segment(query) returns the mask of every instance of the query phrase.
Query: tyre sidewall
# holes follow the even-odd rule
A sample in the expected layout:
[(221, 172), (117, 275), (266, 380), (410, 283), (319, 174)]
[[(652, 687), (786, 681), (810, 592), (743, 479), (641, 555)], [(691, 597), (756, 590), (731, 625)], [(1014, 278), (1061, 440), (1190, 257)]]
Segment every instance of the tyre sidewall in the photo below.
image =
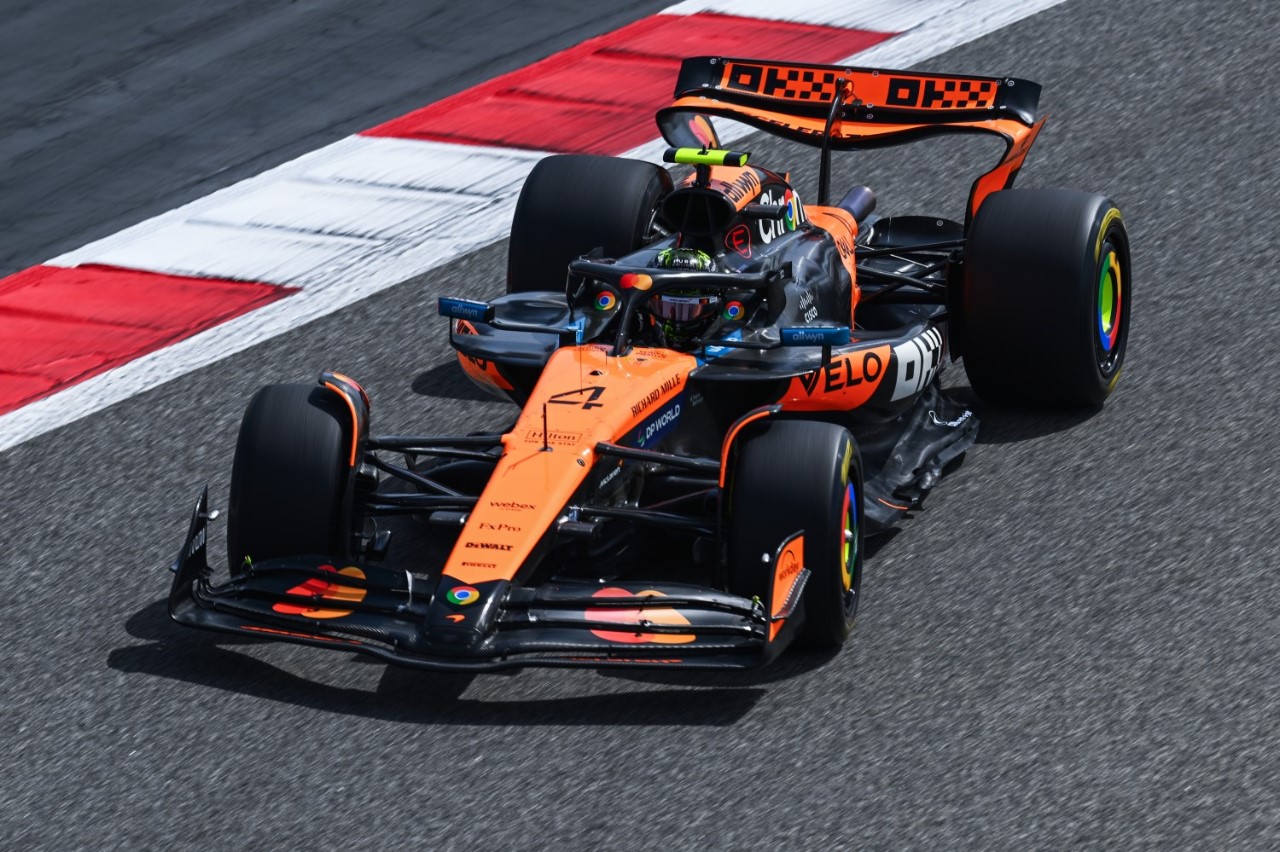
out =
[(352, 526), (347, 498), (351, 487), (349, 457), (352, 426), (337, 394), (327, 388), (307, 385), (274, 385), (261, 388), (250, 401), (242, 422), (233, 464), (228, 517), (228, 560), (232, 574), (239, 573), (246, 555), (255, 561), (284, 556), (311, 554), (338, 558), (349, 555)]

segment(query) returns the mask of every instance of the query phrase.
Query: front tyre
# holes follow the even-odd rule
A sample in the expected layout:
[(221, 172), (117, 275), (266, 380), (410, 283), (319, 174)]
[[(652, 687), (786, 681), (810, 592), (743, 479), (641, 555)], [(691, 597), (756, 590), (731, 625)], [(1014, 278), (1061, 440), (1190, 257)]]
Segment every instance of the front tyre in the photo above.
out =
[(796, 642), (812, 648), (840, 647), (854, 626), (862, 578), (863, 539), (862, 470), (859, 451), (847, 428), (815, 421), (765, 420), (755, 433), (744, 439), (735, 463), (728, 496), (728, 516), (730, 591), (741, 596), (765, 598), (773, 577), (772, 565), (761, 560), (764, 553), (772, 556), (785, 537), (804, 529), (804, 563), (811, 573), (804, 594), (804, 622)]
[(1132, 305), (1129, 240), (1119, 209), (1104, 196), (1063, 189), (1006, 190), (992, 195), (982, 204), (970, 230), (965, 253), (962, 319), (964, 364), (974, 391), (986, 401), (1011, 405), (1028, 404), (1061, 407), (1100, 407), (1116, 385), (1123, 367)]
[(353, 526), (346, 500), (350, 482), (351, 419), (336, 392), (317, 385), (287, 384), (262, 387), (251, 400), (242, 419), (233, 466), (228, 517), (228, 561), (233, 577), (241, 572), (246, 557), (256, 561), (278, 557), (301, 555), (323, 555), (338, 558), (350, 555)]

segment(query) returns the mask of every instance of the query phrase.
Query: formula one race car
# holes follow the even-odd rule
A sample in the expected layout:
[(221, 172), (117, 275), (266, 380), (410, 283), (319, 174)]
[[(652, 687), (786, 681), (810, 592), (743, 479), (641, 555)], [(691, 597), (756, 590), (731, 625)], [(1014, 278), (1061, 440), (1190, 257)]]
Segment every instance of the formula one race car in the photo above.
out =
[[(865, 537), (892, 527), (976, 439), (977, 417), (938, 384), (945, 362), (961, 356), (973, 390), (985, 400), (1016, 405), (1100, 407), (1120, 376), (1129, 324), (1129, 243), (1119, 211), (1106, 197), (1064, 190), (1008, 190), (1042, 124), (1034, 118), (1040, 87), (1028, 81), (703, 57), (683, 62), (673, 103), (658, 112), (658, 123), (685, 178), (646, 162), (594, 156), (550, 156), (533, 168), (517, 204), (510, 239), (507, 293), (491, 300), (440, 299), (461, 366), (479, 386), (522, 407), (505, 430), (454, 437), (376, 436), (369, 432), (370, 402), (356, 381), (325, 372), (317, 384), (265, 386), (248, 403), (235, 452), (229, 516), (229, 581), (215, 583), (206, 559), (207, 492), (200, 498), (175, 570), (169, 609), (179, 623), (370, 654), (392, 663), (431, 669), (475, 670), (525, 665), (746, 667), (768, 662), (795, 640), (816, 648), (842, 644), (859, 606)], [(829, 202), (830, 152), (898, 143), (942, 133), (993, 133), (1007, 143), (1003, 159), (973, 183), (964, 223), (916, 216), (875, 216), (875, 194), (860, 185)], [(748, 153), (724, 149), (711, 122), (727, 117), (821, 149), (818, 203), (805, 206), (785, 176), (748, 163)], [(441, 542), (441, 559), (415, 558), (407, 570), (379, 565), (390, 537), (377, 521), (391, 515), (419, 515)]]

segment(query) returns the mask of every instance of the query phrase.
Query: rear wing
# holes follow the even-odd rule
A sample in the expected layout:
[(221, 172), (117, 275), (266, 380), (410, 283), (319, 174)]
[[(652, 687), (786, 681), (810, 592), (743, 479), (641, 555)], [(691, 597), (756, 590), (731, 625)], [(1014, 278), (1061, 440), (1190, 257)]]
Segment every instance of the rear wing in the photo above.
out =
[(974, 132), (995, 134), (1006, 140), (1006, 153), (996, 167), (975, 181), (970, 198), (969, 218), (988, 194), (1010, 186), (1044, 120), (1035, 118), (1041, 87), (1034, 82), (1014, 78), (943, 74), (704, 56), (683, 60), (672, 103), (657, 112), (657, 121), (665, 141), (676, 147), (702, 146), (721, 147), (709, 118), (718, 116), (742, 122), (786, 139), (831, 150), (858, 150), (901, 144), (937, 134)]

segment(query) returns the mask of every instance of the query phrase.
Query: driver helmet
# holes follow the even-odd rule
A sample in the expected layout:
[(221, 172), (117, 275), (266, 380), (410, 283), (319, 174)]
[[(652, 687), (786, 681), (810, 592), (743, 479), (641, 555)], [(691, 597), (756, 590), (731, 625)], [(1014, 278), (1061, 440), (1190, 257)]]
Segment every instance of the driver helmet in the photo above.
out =
[[(704, 331), (721, 312), (724, 303), (721, 294), (704, 290), (667, 289), (651, 298), (648, 307), (670, 343), (677, 343), (688, 339)], [(707, 252), (690, 248), (667, 248), (658, 253), (653, 263), (656, 268), (696, 272), (716, 271), (715, 261)]]

